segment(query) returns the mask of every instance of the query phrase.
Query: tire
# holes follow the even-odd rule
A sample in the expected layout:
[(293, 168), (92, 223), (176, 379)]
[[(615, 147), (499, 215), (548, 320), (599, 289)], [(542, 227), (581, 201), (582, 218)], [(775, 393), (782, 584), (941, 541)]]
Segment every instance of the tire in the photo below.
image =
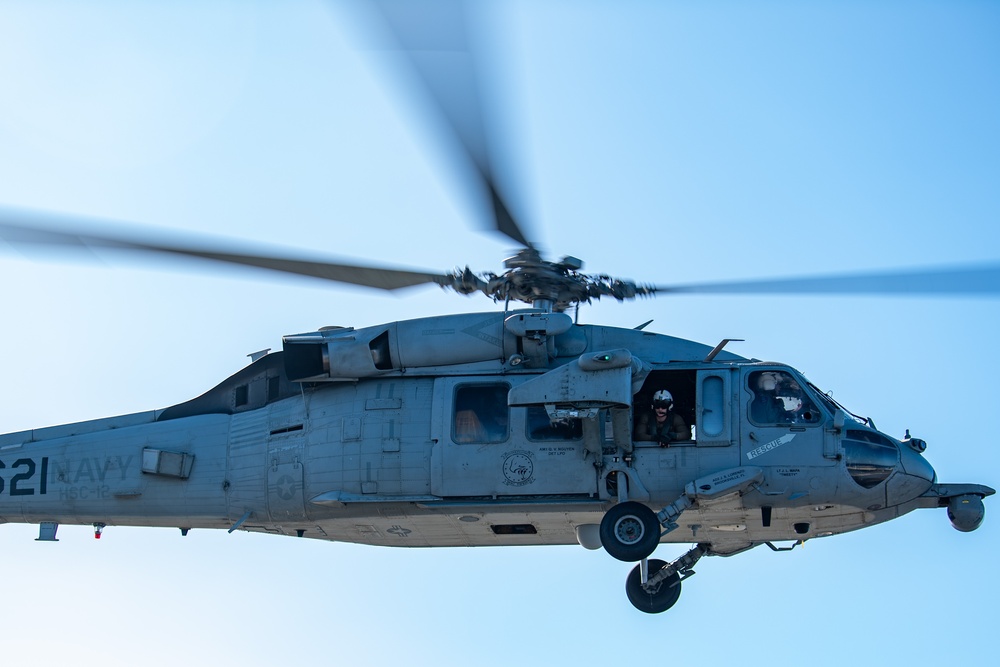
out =
[[(681, 583), (679, 575), (675, 573), (659, 584), (655, 591), (650, 592), (643, 589), (641, 582), (641, 565), (636, 565), (627, 577), (625, 586), (628, 599), (636, 609), (649, 614), (661, 613), (671, 608), (677, 601), (681, 592)], [(648, 562), (648, 571), (650, 578), (667, 564), (663, 561), (651, 558)]]
[(660, 527), (655, 514), (650, 508), (638, 502), (628, 501), (614, 506), (605, 514), (600, 526), (600, 538), (605, 550), (613, 557), (624, 562), (635, 562), (646, 558), (653, 553), (659, 543)]

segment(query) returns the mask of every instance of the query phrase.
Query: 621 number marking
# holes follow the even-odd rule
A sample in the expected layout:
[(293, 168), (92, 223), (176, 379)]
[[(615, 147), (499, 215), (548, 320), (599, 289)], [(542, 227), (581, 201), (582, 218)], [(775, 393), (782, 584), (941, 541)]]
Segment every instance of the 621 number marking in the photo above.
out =
[[(40, 477), (38, 485), (38, 495), (45, 495), (47, 491), (48, 465), (48, 457), (42, 457), (39, 466), (34, 459), (22, 458), (15, 461), (11, 466), (12, 471), (24, 467), (24, 472), (19, 472), (10, 479), (9, 495), (13, 496), (34, 495), (37, 491), (33, 486), (29, 487), (25, 486), (36, 474), (36, 470), (40, 468)], [(0, 476), (0, 494), (5, 492), (5, 480)], [(8, 467), (0, 460), (0, 470)]]

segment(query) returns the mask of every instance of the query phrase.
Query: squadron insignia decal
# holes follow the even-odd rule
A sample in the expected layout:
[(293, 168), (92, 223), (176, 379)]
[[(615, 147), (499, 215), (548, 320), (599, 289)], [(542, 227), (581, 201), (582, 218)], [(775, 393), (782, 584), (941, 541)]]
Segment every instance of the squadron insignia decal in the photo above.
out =
[(504, 454), (503, 467), (502, 467), (505, 480), (505, 484), (512, 486), (525, 486), (535, 481), (533, 475), (533, 462), (531, 453), (523, 450), (514, 450)]

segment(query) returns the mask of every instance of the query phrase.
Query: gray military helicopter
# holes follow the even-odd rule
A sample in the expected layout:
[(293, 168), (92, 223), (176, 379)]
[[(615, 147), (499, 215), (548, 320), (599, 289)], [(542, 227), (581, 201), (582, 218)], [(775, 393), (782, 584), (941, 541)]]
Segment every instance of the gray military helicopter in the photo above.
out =
[[(996, 270), (965, 270), (683, 286), (646, 285), (585, 272), (579, 259), (546, 260), (504, 201), (477, 123), (453, 106), (455, 81), (453, 63), (426, 62), (395, 23), (399, 43), (459, 147), (468, 174), (494, 205), (491, 225), (521, 246), (498, 273), (416, 271), (233, 252), (209, 244), (105, 229), (94, 222), (9, 212), (0, 217), (0, 238), (11, 244), (180, 255), (389, 290), (431, 283), (465, 294), (481, 293), (504, 305), (488, 312), (428, 317), (357, 329), (339, 327), (285, 336), (282, 351), (263, 355), (198, 398), (164, 409), (0, 436), (0, 521), (40, 524), (39, 540), (55, 541), (59, 524), (93, 525), (97, 536), (108, 525), (240, 530), (387, 546), (578, 544), (636, 564), (626, 581), (627, 598), (642, 612), (657, 613), (672, 607), (699, 559), (828, 536), (884, 522), (919, 508), (942, 507), (957, 530), (974, 531), (983, 520), (986, 485), (938, 483), (919, 438), (894, 439), (839, 404), (789, 366), (747, 359), (725, 350), (726, 340), (712, 346), (647, 331), (581, 324), (568, 312), (600, 297), (622, 300), (680, 292), (755, 293), (992, 292)], [(651, 557), (660, 542), (695, 544), (669, 564)]]

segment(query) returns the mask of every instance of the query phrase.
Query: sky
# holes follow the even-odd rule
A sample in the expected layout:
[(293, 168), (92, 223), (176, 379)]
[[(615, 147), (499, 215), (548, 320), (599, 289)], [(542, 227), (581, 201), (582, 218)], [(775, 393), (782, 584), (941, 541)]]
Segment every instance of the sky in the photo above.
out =
[[(1000, 7), (990, 2), (538, 2), (485, 2), (476, 42), (487, 64), (491, 127), (533, 238), (550, 256), (575, 255), (592, 271), (661, 284), (986, 263), (1000, 261)], [(785, 554), (759, 549), (730, 558), (703, 559), (672, 611), (651, 617), (635, 611), (623, 595), (628, 565), (578, 547), (399, 550), (226, 532), (109, 528), (98, 542), (89, 527), (62, 526), (57, 544), (35, 543), (36, 526), (2, 525), (4, 659), (80, 665), (337, 662), (377, 665), (528, 665), (633, 661), (849, 664), (943, 660), (964, 663), (993, 656), (994, 602), (1000, 592), (992, 549), (1000, 544), (995, 497), (980, 531), (964, 535), (951, 528), (943, 511), (925, 510), (852, 534), (816, 540)], [(362, 2), (70, 2), (0, 1), (0, 205), (239, 239), (260, 247), (445, 271), (460, 266), (497, 271), (515, 244), (481, 227), (481, 210), (457, 177), (439, 136), (365, 36)], [(166, 407), (198, 395), (246, 364), (249, 352), (280, 347), (281, 336), (329, 325), (365, 326), (427, 315), (497, 309), (492, 302), (425, 287), (395, 294), (160, 260), (25, 253), (0, 246), (0, 340), (7, 379), (0, 384), (0, 432)], [(992, 356), (1000, 302), (990, 298), (772, 297), (687, 296), (585, 306), (584, 322), (629, 327), (653, 319), (648, 329), (713, 345), (724, 337), (743, 356), (787, 362), (890, 435), (922, 437), (941, 482), (1000, 485)], [(656, 555), (669, 561), (687, 547), (666, 545)]]

